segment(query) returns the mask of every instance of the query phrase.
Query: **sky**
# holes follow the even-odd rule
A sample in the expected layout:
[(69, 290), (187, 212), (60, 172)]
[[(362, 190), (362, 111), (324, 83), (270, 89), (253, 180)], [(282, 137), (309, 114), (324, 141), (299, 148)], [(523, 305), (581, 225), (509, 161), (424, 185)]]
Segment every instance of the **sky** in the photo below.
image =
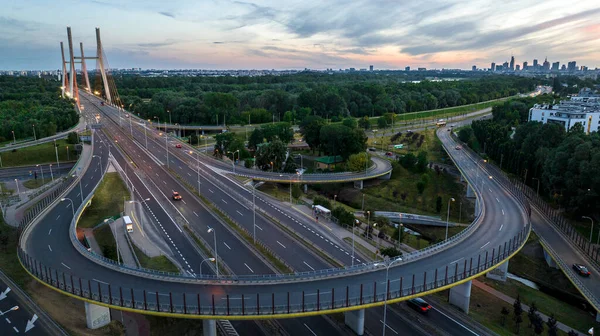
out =
[[(0, 70), (52, 70), (60, 68), (60, 40), (67, 45), (66, 26), (71, 26), (76, 50), (82, 41), (86, 56), (96, 55), (95, 27), (100, 27), (103, 46), (110, 68), (177, 69), (285, 69), (367, 68), (372, 64), (377, 69), (402, 69), (406, 66), (434, 68), (488, 68), (491, 62), (502, 63), (514, 55), (517, 64), (527, 61), (531, 64), (533, 59), (566, 62), (572, 60), (591, 68), (600, 67), (600, 0), (379, 0), (250, 0), (246, 1), (216, 0), (125, 1), (101, 0), (0, 0)], [(88, 68), (95, 68), (95, 62), (89, 62)]]

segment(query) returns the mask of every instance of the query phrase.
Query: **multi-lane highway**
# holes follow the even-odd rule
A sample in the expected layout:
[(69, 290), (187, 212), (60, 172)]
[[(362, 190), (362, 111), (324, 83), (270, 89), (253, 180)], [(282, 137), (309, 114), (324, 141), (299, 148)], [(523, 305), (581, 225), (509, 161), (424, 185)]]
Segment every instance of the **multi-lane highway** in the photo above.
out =
[[(155, 309), (157, 301), (168, 312), (173, 301), (173, 312), (197, 313), (198, 301), (190, 298), (200, 299), (201, 315), (230, 314), (240, 319), (254, 315), (277, 317), (295, 316), (287, 313), (306, 314), (319, 314), (326, 310), (332, 311), (331, 301), (335, 301), (333, 309), (344, 310), (346, 306), (365, 306), (369, 303), (380, 305), (385, 293), (385, 271), (382, 265), (357, 266), (344, 270), (314, 272), (284, 276), (255, 276), (256, 272), (244, 276), (238, 275), (230, 280), (195, 280), (192, 274), (187, 277), (151, 278), (119, 271), (93, 263), (68, 242), (70, 218), (68, 209), (63, 203), (50, 211), (43, 221), (32, 227), (24, 237), (23, 248), (32, 259), (21, 255), (26, 265), (33, 270), (33, 258), (37, 264), (37, 273), (41, 275), (39, 263), (52, 268), (51, 277), (62, 283), (62, 272), (68, 278), (73, 275), (75, 292), (79, 293), (79, 278), (92, 286), (82, 286), (83, 295), (107, 295), (111, 283), (111, 296), (118, 297), (122, 288), (124, 305), (133, 298), (138, 309)], [(484, 269), (485, 259), (488, 266), (498, 263), (499, 251), (503, 260), (508, 251), (514, 252), (528, 235), (528, 221), (523, 206), (494, 180), (476, 179), (477, 163), (461, 151), (450, 150), (451, 156), (473, 185), (477, 184), (482, 196), (485, 212), (477, 226), (470, 235), (446, 248), (407, 257), (390, 268), (390, 297), (396, 300), (427, 289), (441, 289), (448, 273), (448, 283), (459, 278), (473, 276)], [(46, 241), (49, 227), (54, 227), (53, 234), (64, 236), (63, 243), (53, 241), (54, 247), (41, 243)], [(99, 175), (90, 168), (83, 177), (89, 183), (98, 181)], [(446, 148), (454, 148), (454, 141), (444, 132), (440, 137)], [(171, 183), (159, 174), (154, 182), (157, 186)], [(179, 232), (178, 225), (164, 218), (163, 227), (171, 226)], [(132, 146), (131, 141), (125, 138), (117, 141), (125, 147)], [(238, 219), (242, 223), (252, 221), (250, 216)], [(228, 205), (223, 208), (233, 217), (232, 210)], [(194, 209), (182, 216), (192, 218)], [(96, 154), (106, 158), (107, 150)], [(91, 191), (91, 185), (84, 188), (84, 193)], [(183, 165), (171, 169), (184, 171)], [(184, 195), (184, 199), (194, 199), (191, 195)], [(68, 268), (60, 264), (67, 260)], [(184, 294), (188, 299), (183, 307)], [(219, 237), (227, 230), (222, 228)], [(155, 179), (149, 173), (148, 178)], [(184, 250), (176, 248), (184, 254)]]

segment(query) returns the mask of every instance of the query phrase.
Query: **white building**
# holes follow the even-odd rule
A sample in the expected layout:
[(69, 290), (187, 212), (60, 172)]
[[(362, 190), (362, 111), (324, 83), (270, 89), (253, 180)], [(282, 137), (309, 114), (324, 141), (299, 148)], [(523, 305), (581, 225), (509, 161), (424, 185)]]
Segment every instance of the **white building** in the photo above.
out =
[(538, 121), (544, 123), (557, 123), (564, 127), (566, 132), (578, 122), (582, 125), (586, 134), (599, 131), (600, 127), (600, 95), (591, 91), (590, 89), (582, 89), (579, 95), (574, 96), (569, 100), (560, 102), (560, 104), (536, 104), (529, 112), (529, 121)]

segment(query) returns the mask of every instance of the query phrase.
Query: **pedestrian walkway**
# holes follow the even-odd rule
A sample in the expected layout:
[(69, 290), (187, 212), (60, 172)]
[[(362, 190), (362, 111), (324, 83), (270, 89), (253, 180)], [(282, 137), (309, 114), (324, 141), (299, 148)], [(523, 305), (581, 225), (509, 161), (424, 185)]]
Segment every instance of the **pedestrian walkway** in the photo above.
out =
[(130, 217), (134, 225), (133, 230), (129, 235), (133, 244), (149, 257), (156, 257), (161, 255), (170, 254), (170, 249), (168, 245), (160, 235), (156, 231), (153, 225), (148, 218), (143, 210), (143, 206), (136, 201), (135, 203), (126, 202), (124, 209), (124, 213)]
[[(480, 281), (476, 279), (472, 281), (472, 285), (502, 300), (503, 301), (512, 305), (515, 301), (515, 299), (499, 291)], [(560, 322), (557, 322), (558, 329), (559, 329), (567, 333), (572, 330), (576, 331), (579, 335), (584, 336), (586, 335), (583, 333), (577, 332), (575, 329), (568, 326)], [(539, 312), (538, 313), (544, 322), (548, 321), (548, 316)], [(521, 304), (522, 308), (525, 313), (529, 311), (529, 306), (525, 304)]]
[(129, 242), (126, 235), (128, 234), (125, 229), (125, 224), (122, 216), (121, 218), (111, 222), (110, 224), (111, 231), (115, 239), (121, 258), (121, 262), (125, 265), (129, 267), (137, 268), (137, 262)]

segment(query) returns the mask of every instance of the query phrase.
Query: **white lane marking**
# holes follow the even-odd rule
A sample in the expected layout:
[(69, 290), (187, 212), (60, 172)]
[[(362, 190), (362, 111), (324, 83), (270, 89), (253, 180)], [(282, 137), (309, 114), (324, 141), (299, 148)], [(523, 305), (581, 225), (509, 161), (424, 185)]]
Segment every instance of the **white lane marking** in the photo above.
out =
[(87, 184), (83, 186), (85, 187), (83, 188), (85, 188), (89, 185)]
[(505, 215), (505, 213), (503, 209), (502, 210), (502, 214)]
[(14, 329), (16, 333), (19, 333), (19, 330), (15, 327), (13, 325), (13, 331)]
[(159, 175), (156, 173), (155, 174), (158, 178)]
[(244, 215), (240, 212), (236, 210), (237, 213), (241, 216), (242, 216)]
[(68, 269), (72, 269), (70, 267), (65, 264), (61, 262), (62, 265)]
[(309, 267), (310, 269), (314, 271), (315, 269), (307, 263), (304, 261), (303, 263)]
[(496, 199), (499, 204), (500, 202), (498, 198), (497, 197)]
[(166, 186), (167, 185), (166, 181), (163, 180), (163, 182)]
[(214, 193), (214, 191), (212, 191), (209, 187), (209, 191), (212, 193)]
[(53, 229), (49, 229), (48, 234), (49, 236), (51, 234), (52, 230)]
[(231, 250), (231, 248), (227, 243), (223, 242), (224, 245), (230, 250)]
[(278, 241), (276, 242), (284, 248), (285, 248), (287, 247)]
[(51, 245), (48, 245), (49, 251), (52, 252), (52, 250), (50, 246)]
[(223, 202), (226, 204), (228, 204), (223, 198), (222, 201)]
[(4, 319), (8, 322), (7, 323), (11, 324), (11, 321), (7, 318)]
[(486, 247), (490, 242), (488, 241), (487, 243), (483, 245), (480, 249), (482, 249)]
[(465, 326), (441, 311), (437, 309), (434, 307), (432, 307), (433, 309), (443, 315), (447, 318), (451, 320), (455, 323), (459, 325), (463, 328), (468, 331), (472, 334), (475, 335), (479, 335), (473, 331), (469, 329)]
[[(390, 325), (386, 323), (385, 326), (393, 332), (398, 335), (398, 332), (389, 326)], [(381, 320), (380, 321), (383, 325), (383, 321)]]
[(187, 175), (188, 173), (188, 176), (192, 176), (191, 175), (188, 171)]
[(254, 272), (245, 262), (244, 264), (253, 274)]
[(499, 230), (500, 232), (502, 230), (503, 226), (503, 224), (502, 224)]
[(77, 196), (78, 198), (80, 195), (80, 193), (78, 193)]
[(256, 225), (257, 228), (262, 231), (263, 229), (258, 225)]
[(98, 280), (94, 278), (91, 280), (95, 280), (94, 281), (108, 285), (108, 283)]
[(312, 335), (317, 336), (317, 335), (305, 322), (304, 325), (312, 334)]
[(182, 202), (187, 205), (187, 202), (186, 204), (185, 200), (182, 199)]
[(199, 216), (194, 210), (193, 212), (198, 218)]
[(488, 188), (490, 192), (492, 192), (491, 188)]
[(182, 167), (180, 165), (179, 168), (180, 169), (182, 170)]
[(59, 214), (56, 218), (57, 221), (60, 217), (60, 216)]

